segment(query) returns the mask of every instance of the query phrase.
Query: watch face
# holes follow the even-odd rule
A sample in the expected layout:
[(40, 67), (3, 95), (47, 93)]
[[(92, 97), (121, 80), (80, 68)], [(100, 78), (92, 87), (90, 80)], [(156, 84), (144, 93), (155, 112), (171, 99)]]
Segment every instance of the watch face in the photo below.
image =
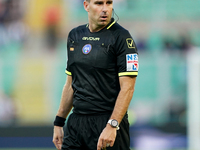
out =
[(118, 123), (118, 121), (116, 120), (112, 120), (111, 124), (113, 127), (117, 127)]

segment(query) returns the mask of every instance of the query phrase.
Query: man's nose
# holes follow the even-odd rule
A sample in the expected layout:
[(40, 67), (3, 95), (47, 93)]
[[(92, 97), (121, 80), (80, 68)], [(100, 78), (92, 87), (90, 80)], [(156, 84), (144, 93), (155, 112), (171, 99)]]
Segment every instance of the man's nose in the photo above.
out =
[(103, 12), (107, 12), (108, 11), (108, 7), (106, 3), (103, 5)]

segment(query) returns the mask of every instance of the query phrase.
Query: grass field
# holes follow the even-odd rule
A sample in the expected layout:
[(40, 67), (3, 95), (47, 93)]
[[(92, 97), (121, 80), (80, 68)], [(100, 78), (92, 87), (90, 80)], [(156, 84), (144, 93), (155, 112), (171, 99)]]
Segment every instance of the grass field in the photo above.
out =
[(0, 148), (0, 150), (56, 150), (56, 148)]
[[(0, 148), (0, 150), (56, 150), (56, 148)], [(185, 149), (169, 149), (172, 150), (187, 150)], [(130, 149), (133, 150), (135, 149)]]

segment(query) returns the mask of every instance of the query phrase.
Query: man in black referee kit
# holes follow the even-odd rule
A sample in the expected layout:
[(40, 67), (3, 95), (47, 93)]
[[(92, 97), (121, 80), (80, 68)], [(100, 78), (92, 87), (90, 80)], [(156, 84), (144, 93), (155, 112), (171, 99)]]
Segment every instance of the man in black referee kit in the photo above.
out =
[[(66, 70), (67, 79), (63, 89), (60, 106), (54, 122), (54, 129), (53, 142), (58, 150), (99, 150), (103, 149), (112, 150), (130, 150), (130, 145), (129, 126), (127, 112), (128, 107), (133, 95), (136, 78), (138, 74), (138, 57), (136, 45), (128, 31), (122, 27), (112, 18), (113, 8), (113, 0), (84, 0), (84, 7), (88, 14), (89, 23), (78, 27), (71, 30), (68, 37), (67, 46), (68, 58)], [(66, 132), (64, 138), (63, 128), (66, 118), (71, 110), (73, 107), (73, 113), (69, 116), (66, 127)]]

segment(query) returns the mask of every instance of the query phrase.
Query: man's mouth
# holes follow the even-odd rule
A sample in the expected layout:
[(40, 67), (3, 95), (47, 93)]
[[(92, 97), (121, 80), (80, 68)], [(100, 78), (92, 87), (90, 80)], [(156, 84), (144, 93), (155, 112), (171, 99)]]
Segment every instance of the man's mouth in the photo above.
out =
[(103, 18), (107, 18), (107, 16), (100, 16)]
[(104, 15), (100, 17), (102, 20), (105, 20), (109, 17), (105, 15)]

